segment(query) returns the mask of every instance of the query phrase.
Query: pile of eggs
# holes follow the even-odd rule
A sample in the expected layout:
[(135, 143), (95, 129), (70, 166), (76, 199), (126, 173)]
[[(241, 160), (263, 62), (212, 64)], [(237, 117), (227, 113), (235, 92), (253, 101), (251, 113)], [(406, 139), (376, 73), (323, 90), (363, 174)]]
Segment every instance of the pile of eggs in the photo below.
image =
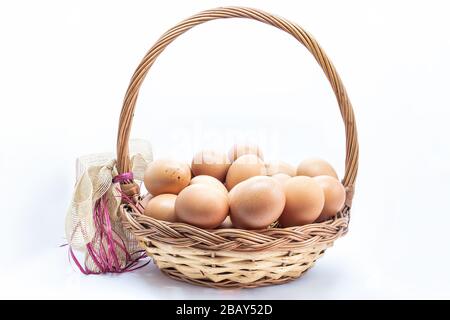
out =
[(170, 159), (161, 159), (151, 162), (145, 171), (144, 184), (148, 192), (141, 202), (144, 214), (157, 219), (173, 222), (181, 222), (205, 229), (224, 228), (236, 228), (252, 230), (266, 228), (277, 221), (281, 227), (299, 226), (316, 222), (321, 222), (333, 217), (343, 208), (345, 200), (345, 189), (338, 179), (336, 172), (329, 163), (321, 159), (313, 158), (302, 161), (297, 168), (284, 162), (265, 163), (262, 152), (257, 145), (234, 145), (227, 154), (211, 150), (203, 150), (194, 155), (191, 165)]

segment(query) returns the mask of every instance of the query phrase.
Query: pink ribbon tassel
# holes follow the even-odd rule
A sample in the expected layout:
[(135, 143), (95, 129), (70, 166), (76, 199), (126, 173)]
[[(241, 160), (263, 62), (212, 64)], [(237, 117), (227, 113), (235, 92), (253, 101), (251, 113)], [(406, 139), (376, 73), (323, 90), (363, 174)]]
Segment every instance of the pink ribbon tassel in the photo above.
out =
[[(140, 259), (146, 257), (145, 249), (130, 253), (127, 248), (124, 240), (113, 229), (111, 223), (107, 200), (105, 194), (95, 203), (93, 215), (96, 232), (92, 241), (86, 245), (88, 254), (99, 271), (92, 270), (85, 264), (84, 268), (79, 262), (71, 248), (69, 248), (69, 256), (75, 263), (82, 273), (86, 274), (119, 273), (127, 272), (139, 269), (151, 262), (149, 260), (142, 264), (138, 264)], [(113, 182), (120, 182), (124, 180), (134, 179), (130, 172), (114, 177)], [(125, 257), (125, 263), (120, 263), (119, 256)]]

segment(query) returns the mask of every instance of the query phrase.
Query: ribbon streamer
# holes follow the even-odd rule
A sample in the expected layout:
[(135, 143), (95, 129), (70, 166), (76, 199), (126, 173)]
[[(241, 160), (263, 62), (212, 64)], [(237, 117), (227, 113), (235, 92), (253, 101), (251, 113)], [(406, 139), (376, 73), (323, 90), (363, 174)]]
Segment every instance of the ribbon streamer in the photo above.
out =
[[(66, 218), (66, 236), (69, 246), (69, 255), (82, 272), (86, 274), (95, 274), (111, 272), (118, 273), (134, 270), (143, 266), (138, 264), (139, 259), (145, 256), (144, 252), (138, 249), (137, 243), (133, 236), (123, 228), (117, 213), (121, 202), (121, 196), (118, 177), (126, 177), (142, 180), (145, 169), (148, 163), (152, 161), (152, 153), (150, 143), (144, 140), (130, 140), (131, 161), (133, 173), (118, 176), (113, 155), (108, 153), (88, 155), (77, 159), (77, 181), (71, 203)], [(85, 267), (83, 267), (76, 257), (74, 250), (85, 251)]]

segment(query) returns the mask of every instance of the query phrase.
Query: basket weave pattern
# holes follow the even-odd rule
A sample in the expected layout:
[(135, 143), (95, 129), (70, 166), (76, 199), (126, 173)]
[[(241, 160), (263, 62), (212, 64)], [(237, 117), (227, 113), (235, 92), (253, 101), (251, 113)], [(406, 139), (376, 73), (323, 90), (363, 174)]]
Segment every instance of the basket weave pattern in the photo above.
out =
[[(340, 78), (331, 62), (313, 37), (297, 25), (284, 19), (256, 9), (237, 7), (225, 7), (204, 11), (187, 19), (166, 32), (147, 53), (133, 75), (125, 97), (120, 118), (117, 145), (117, 166), (119, 173), (129, 172), (130, 168), (128, 144), (132, 120), (140, 86), (149, 70), (161, 52), (180, 35), (195, 26), (211, 20), (226, 18), (246, 18), (256, 20), (276, 27), (290, 34), (306, 47), (320, 65), (328, 79), (335, 94), (345, 126), (346, 140), (346, 151), (345, 174), (342, 182), (347, 191), (345, 207), (336, 217), (325, 222), (290, 228), (280, 228), (274, 227), (258, 231), (235, 229), (204, 230), (187, 224), (161, 221), (142, 215), (137, 207), (132, 205), (122, 205), (120, 209), (124, 226), (133, 233), (161, 270), (171, 277), (191, 283), (223, 288), (238, 287), (256, 287), (266, 285), (283, 283), (299, 277), (314, 264), (314, 263), (335, 240), (347, 232), (354, 187), (358, 166), (358, 146), (356, 126), (352, 106)], [(128, 189), (124, 183), (123, 189)]]
[(205, 230), (182, 223), (171, 223), (157, 220), (142, 214), (128, 206), (122, 206), (121, 211), (125, 228), (132, 230), (135, 235), (160, 269), (171, 277), (197, 284), (201, 284), (213, 287), (255, 287), (270, 284), (283, 283), (296, 278), (311, 267), (314, 263), (335, 240), (346, 233), (349, 219), (347, 206), (335, 219), (318, 224), (312, 224), (299, 227), (283, 228), (270, 228), (263, 230), (253, 231), (237, 229), (227, 229)]

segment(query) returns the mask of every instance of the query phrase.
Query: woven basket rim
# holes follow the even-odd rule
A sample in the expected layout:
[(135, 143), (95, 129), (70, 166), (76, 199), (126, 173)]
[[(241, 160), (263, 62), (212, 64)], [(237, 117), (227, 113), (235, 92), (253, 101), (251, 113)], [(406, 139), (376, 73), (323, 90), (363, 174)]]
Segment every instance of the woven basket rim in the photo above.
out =
[(347, 205), (333, 218), (323, 222), (284, 228), (274, 227), (258, 230), (248, 230), (236, 228), (216, 229), (202, 229), (186, 223), (162, 221), (145, 215), (135, 206), (127, 204), (122, 204), (119, 210), (124, 227), (132, 232), (137, 239), (145, 243), (156, 241), (176, 247), (191, 248), (213, 251), (223, 250), (234, 251), (245, 251), (252, 252), (268, 250), (294, 250), (332, 242), (347, 233), (350, 217), (350, 209)]

